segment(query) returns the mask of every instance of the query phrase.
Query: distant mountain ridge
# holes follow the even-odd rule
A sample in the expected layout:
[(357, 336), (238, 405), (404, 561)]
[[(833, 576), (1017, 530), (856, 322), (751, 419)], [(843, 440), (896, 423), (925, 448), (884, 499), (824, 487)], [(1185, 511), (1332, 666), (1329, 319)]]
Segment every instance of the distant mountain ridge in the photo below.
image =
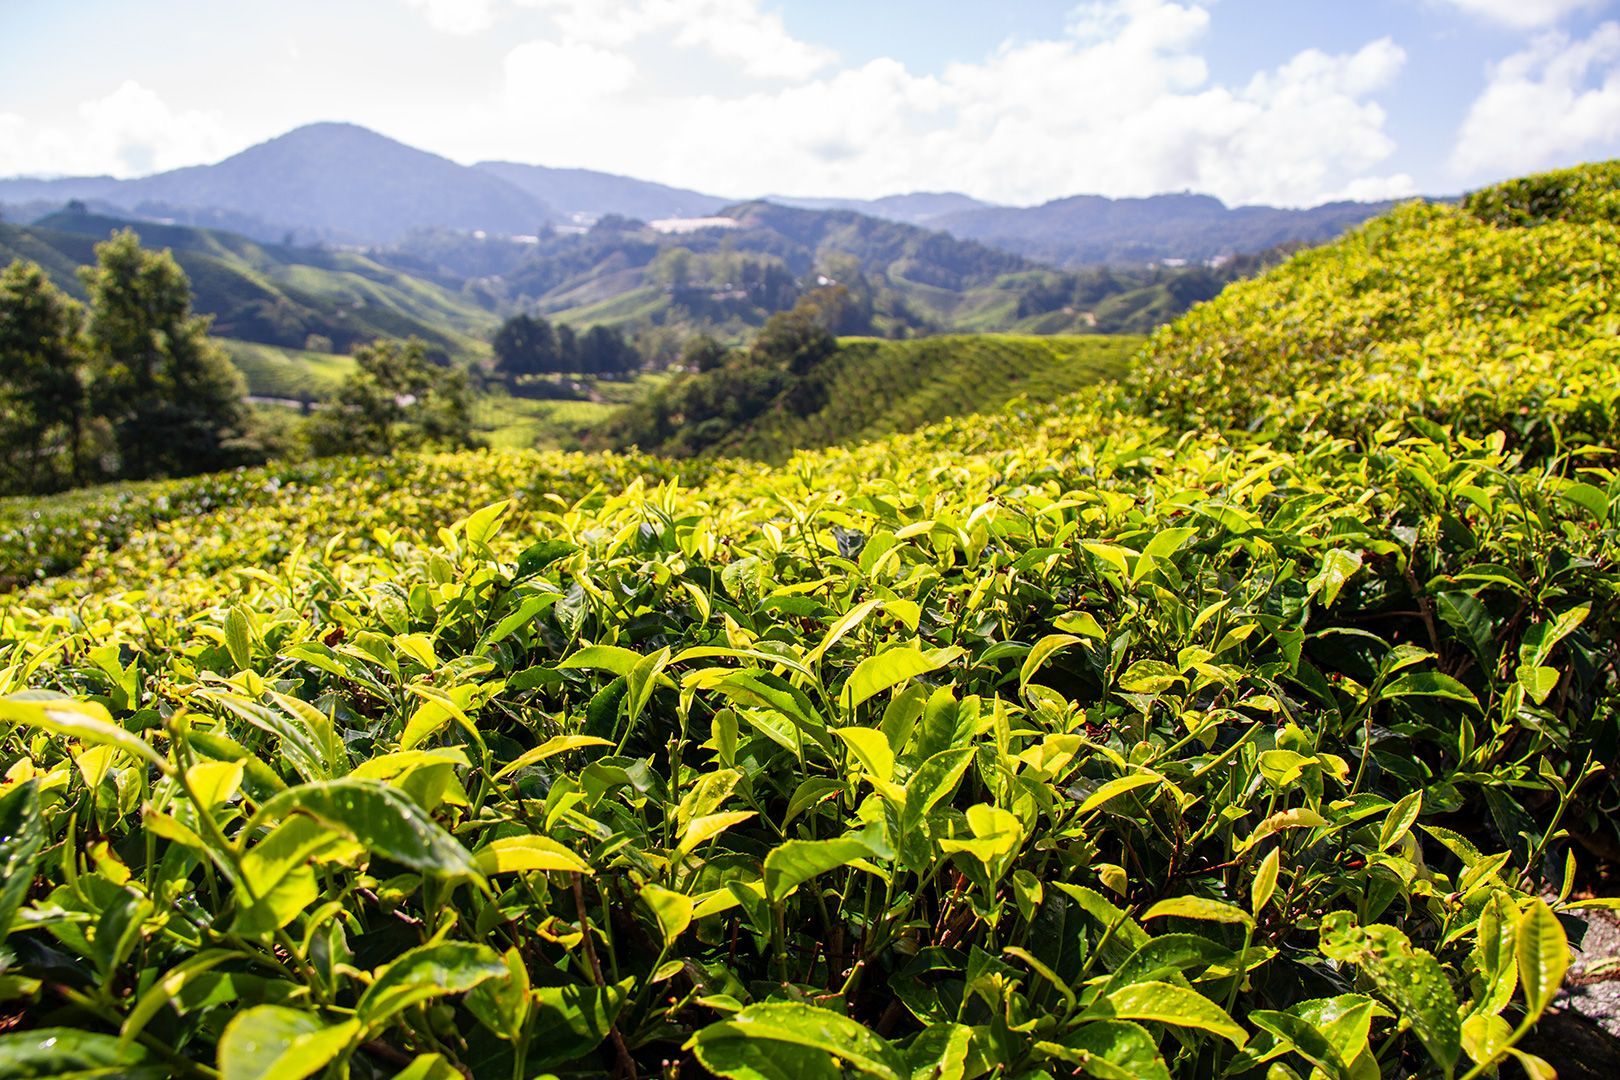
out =
[[(546, 225), (585, 224), (611, 214), (641, 220), (708, 217), (740, 201), (602, 172), (493, 161), (464, 166), (352, 124), (318, 123), (296, 129), (219, 162), (131, 180), (102, 177), (0, 180), (0, 198), (11, 220), (34, 220), (75, 199), (104, 214), (234, 231), (263, 242), (317, 243), (376, 247), (394, 245), (417, 230), (447, 229), (498, 236), (537, 236)], [(1076, 196), (1028, 208), (998, 207), (959, 193), (920, 192), (872, 200), (775, 196), (763, 201), (807, 211), (849, 213), (927, 228), (1059, 266), (1145, 263), (1177, 258), (1200, 262), (1295, 241), (1322, 242), (1385, 210), (1392, 204), (1334, 203), (1305, 210), (1226, 206), (1211, 196), (1183, 194), (1134, 199)]]
[(555, 168), (498, 161), (487, 161), (476, 164), (474, 168), (499, 178), (545, 202), (569, 218), (597, 218), (612, 214), (648, 221), (659, 219), (704, 217), (712, 215), (735, 201), (675, 187), (590, 170)]
[(917, 225), (929, 225), (946, 215), (999, 208), (995, 205), (958, 193), (916, 192), (870, 200), (839, 198), (792, 197), (775, 195), (767, 196), (762, 200), (784, 206), (808, 210), (847, 210), (882, 219)]
[(235, 215), (227, 226), (267, 241), (291, 231), (297, 239), (356, 244), (391, 243), (415, 227), (432, 226), (532, 235), (556, 215), (544, 201), (498, 178), (403, 144), (356, 125), (323, 123), (304, 126), (212, 165), (194, 166), (133, 180), (110, 182), (103, 178), (44, 181), (0, 181), (0, 201), (38, 200), (50, 193), (77, 199), (92, 199), (148, 217), (212, 225), (217, 221), (196, 221), (198, 211)]
[(1301, 211), (1255, 206), (1230, 208), (1211, 195), (1171, 194), (1140, 198), (1112, 199), (1100, 196), (1076, 196), (1028, 208), (990, 208), (961, 211), (934, 217), (925, 222), (931, 227), (1058, 266), (1116, 265), (1178, 259), (1201, 262), (1239, 253), (1257, 252), (1291, 242), (1319, 243), (1333, 239), (1350, 228), (1390, 209), (1395, 203), (1334, 202)]

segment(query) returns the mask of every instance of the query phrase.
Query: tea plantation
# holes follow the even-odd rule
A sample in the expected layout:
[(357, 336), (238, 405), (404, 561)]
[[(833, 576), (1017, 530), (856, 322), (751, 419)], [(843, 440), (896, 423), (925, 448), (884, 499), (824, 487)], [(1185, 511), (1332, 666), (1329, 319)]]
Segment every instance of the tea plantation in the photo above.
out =
[(950, 421), (855, 448), (800, 453), (779, 468), (735, 460), (675, 463), (638, 455), (464, 454), (270, 468), (19, 510), (0, 541), (23, 584), (0, 609), (0, 771), (0, 1076), (262, 1078), (728, 1077), (732, 1080), (875, 1080), (1483, 1077), (1508, 1059), (1535, 1078), (1550, 1072), (1517, 1046), (1561, 985), (1569, 953), (1561, 914), (1616, 903), (1586, 888), (1616, 838), (1617, 663), (1616, 282), (1620, 169), (1596, 167), (1493, 188), (1458, 207), (1407, 207), (1201, 307), (1148, 342), (1131, 377), (1043, 407)]

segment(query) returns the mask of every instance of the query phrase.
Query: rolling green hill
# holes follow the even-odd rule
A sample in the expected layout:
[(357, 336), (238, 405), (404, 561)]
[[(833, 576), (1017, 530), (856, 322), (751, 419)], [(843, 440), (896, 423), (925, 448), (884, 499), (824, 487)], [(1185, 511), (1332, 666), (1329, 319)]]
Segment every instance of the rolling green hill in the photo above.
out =
[(66, 210), (27, 227), (0, 224), (0, 264), (19, 257), (39, 262), (65, 291), (83, 299), (75, 268), (94, 262), (94, 244), (126, 225), (135, 228), (146, 247), (170, 249), (191, 280), (196, 311), (214, 316), (214, 332), (223, 337), (289, 349), (339, 353), (379, 337), (403, 338), (414, 334), (447, 355), (487, 354), (486, 334), (500, 320), (477, 299), (461, 291), (459, 279), (437, 274), (430, 265), (395, 267), (354, 252), (262, 244), (231, 232), (123, 220)]
[(305, 402), (323, 401), (334, 392), (345, 376), (356, 368), (350, 357), (230, 339), (220, 339), (220, 344), (244, 377), (250, 396)]
[(772, 313), (792, 307), (797, 296), (828, 278), (848, 286), (858, 301), (859, 317), (839, 331), (899, 339), (945, 333), (1145, 334), (1217, 294), (1229, 283), (1280, 261), (1285, 251), (1239, 257), (1218, 267), (1116, 267), (1064, 272), (994, 249), (915, 226), (844, 211), (812, 211), (751, 202), (721, 212), (739, 225), (671, 236), (622, 218), (606, 219), (585, 235), (551, 234), (532, 245), (441, 230), (415, 232), (401, 244), (401, 254), (475, 281), (467, 287), (578, 328), (600, 322), (642, 335), (643, 351), (653, 356), (660, 330), (666, 341), (699, 330), (735, 344), (745, 344)]
[(841, 340), (837, 351), (803, 375), (777, 370), (755, 355), (735, 353), (725, 368), (681, 377), (598, 425), (588, 441), (620, 449), (633, 447), (673, 456), (737, 456), (782, 462), (798, 449), (853, 444), (916, 428), (948, 417), (996, 411), (1020, 395), (1043, 404), (1096, 382), (1121, 376), (1142, 339), (1128, 336), (1039, 337), (1003, 335), (942, 336), (900, 343), (867, 338)]

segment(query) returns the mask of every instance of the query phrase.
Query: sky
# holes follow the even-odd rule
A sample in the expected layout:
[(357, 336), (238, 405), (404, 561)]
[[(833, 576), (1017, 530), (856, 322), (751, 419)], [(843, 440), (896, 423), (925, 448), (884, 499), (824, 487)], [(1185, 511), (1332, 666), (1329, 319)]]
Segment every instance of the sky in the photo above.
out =
[(869, 198), (914, 191), (960, 191), (991, 202), (1025, 206), (1080, 193), (1125, 197), (1184, 191), (1212, 194), (1232, 205), (1310, 206), (1326, 201), (1453, 193), (1531, 171), (1620, 156), (1620, 0), (797, 0), (52, 0), (0, 0), (0, 175), (131, 175), (215, 161), (310, 121), (349, 121), (466, 164), (489, 159), (606, 170), (740, 199), (767, 194)]

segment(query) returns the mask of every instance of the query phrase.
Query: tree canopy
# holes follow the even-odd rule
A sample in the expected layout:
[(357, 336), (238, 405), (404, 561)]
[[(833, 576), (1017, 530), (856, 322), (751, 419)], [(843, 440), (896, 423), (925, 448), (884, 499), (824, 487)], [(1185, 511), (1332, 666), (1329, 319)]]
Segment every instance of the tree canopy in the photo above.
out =
[(464, 372), (436, 367), (427, 361), (425, 343), (413, 338), (404, 344), (382, 341), (355, 350), (356, 371), (345, 380), (334, 403), (311, 418), (308, 434), (312, 450), (319, 456), (346, 454), (386, 456), (397, 451), (431, 448), (461, 448), (477, 445), (472, 433), (469, 396)]
[(127, 228), (96, 247), (98, 266), (80, 271), (90, 297), (89, 339), (98, 370), (91, 389), (96, 412), (112, 425), (122, 477), (141, 479), (223, 468), (230, 464), (229, 439), (241, 434), (245, 419), (240, 376), (208, 335), (210, 319), (192, 314), (190, 281), (168, 251), (154, 252), (141, 248), (139, 236)]

